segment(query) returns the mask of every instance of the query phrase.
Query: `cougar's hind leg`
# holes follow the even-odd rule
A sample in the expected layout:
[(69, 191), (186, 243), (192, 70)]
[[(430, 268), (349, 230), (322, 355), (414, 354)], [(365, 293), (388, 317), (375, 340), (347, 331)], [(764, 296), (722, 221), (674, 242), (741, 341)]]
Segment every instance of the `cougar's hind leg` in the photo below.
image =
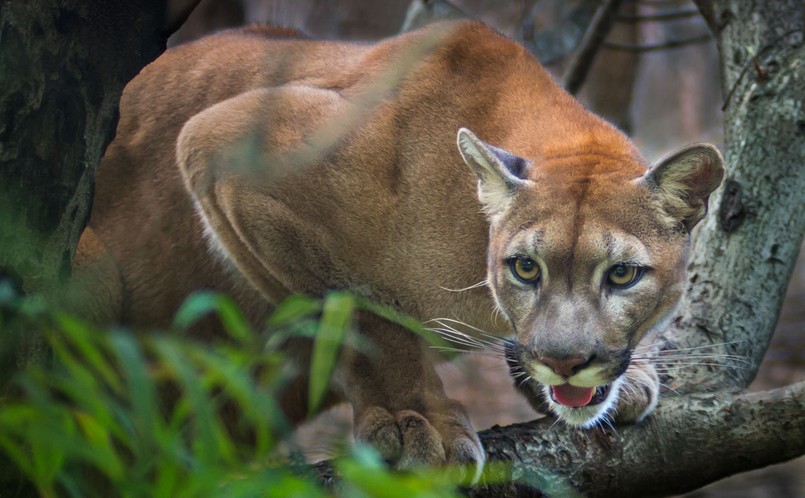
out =
[(122, 281), (118, 267), (111, 252), (107, 250), (93, 229), (87, 226), (81, 236), (73, 262), (72, 274), (69, 283), (57, 298), (57, 304), (67, 312), (99, 325), (107, 325), (119, 322), (122, 317)]

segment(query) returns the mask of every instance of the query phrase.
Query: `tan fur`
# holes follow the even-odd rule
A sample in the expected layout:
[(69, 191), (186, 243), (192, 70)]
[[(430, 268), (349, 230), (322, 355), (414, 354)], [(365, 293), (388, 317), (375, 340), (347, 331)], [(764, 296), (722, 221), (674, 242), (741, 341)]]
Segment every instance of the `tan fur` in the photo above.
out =
[[(612, 351), (628, 353), (675, 306), (683, 286), (688, 230), (702, 216), (707, 197), (721, 177), (720, 157), (713, 148), (700, 148), (686, 155), (682, 171), (671, 162), (653, 177), (629, 140), (567, 95), (523, 48), (475, 22), (442, 24), (373, 45), (273, 38), (270, 31), (255, 29), (228, 32), (168, 51), (130, 83), (123, 95), (117, 135), (101, 165), (91, 226), (115, 258), (123, 284), (122, 321), (135, 326), (165, 326), (187, 293), (206, 287), (232, 294), (257, 324), (281, 298), (296, 292), (320, 295), (330, 288), (350, 289), (425, 320), (451, 317), (496, 334), (516, 329), (516, 363), (545, 384), (561, 381), (539, 358), (599, 354), (579, 382), (613, 382), (622, 373), (610, 358)], [(375, 444), (402, 467), (445, 461), (482, 464), (483, 451), (462, 407), (446, 398), (423, 343), (397, 326), (370, 315), (359, 316), (360, 332), (378, 347), (368, 356), (348, 349), (342, 360), (333, 394), (354, 404), (357, 437)], [(608, 268), (633, 252), (652, 266), (638, 292), (614, 298), (601, 295), (600, 283)], [(530, 253), (543, 267), (544, 279), (537, 289), (516, 284), (504, 260), (514, 252)], [(644, 416), (656, 400), (656, 385), (649, 385), (646, 396), (622, 396), (628, 421)], [(305, 415), (304, 391), (289, 391), (282, 401), (294, 420)], [(520, 157), (527, 168), (511, 173), (489, 143)], [(705, 189), (685, 190), (692, 171), (708, 181)], [(531, 380), (522, 388), (537, 404), (541, 392)], [(215, 333), (213, 325), (193, 331), (203, 338)], [(657, 381), (650, 367), (636, 377)], [(293, 352), (304, 359), (308, 347), (302, 343)], [(509, 320), (494, 320), (495, 305)], [(489, 287), (470, 287), (486, 279)]]

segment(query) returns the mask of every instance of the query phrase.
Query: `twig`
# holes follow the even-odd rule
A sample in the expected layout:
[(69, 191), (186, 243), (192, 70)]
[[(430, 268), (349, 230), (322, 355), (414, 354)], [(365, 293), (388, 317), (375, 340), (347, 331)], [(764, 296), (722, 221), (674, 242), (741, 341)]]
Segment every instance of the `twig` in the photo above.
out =
[(638, 53), (657, 51), (678, 48), (694, 44), (707, 42), (713, 40), (711, 34), (707, 34), (683, 40), (674, 40), (657, 44), (645, 45), (630, 45), (605, 42), (601, 45), (606, 49), (630, 52), (640, 52)]
[(687, 2), (684, 0), (629, 0), (633, 3), (646, 5), (657, 6), (679, 5)]
[(693, 0), (708, 26), (713, 34), (718, 35), (721, 29), (721, 23), (716, 18), (713, 4), (711, 0)]
[(682, 19), (699, 16), (700, 14), (698, 10), (686, 10), (682, 11), (647, 15), (628, 15), (622, 14), (617, 17), (617, 22), (628, 23), (651, 22), (663, 22)]
[(617, 19), (617, 13), (623, 0), (605, 0), (597, 10), (591, 23), (569, 65), (568, 69), (563, 77), (564, 87), (569, 93), (576, 94), (583, 84), (595, 58), (605, 38)]

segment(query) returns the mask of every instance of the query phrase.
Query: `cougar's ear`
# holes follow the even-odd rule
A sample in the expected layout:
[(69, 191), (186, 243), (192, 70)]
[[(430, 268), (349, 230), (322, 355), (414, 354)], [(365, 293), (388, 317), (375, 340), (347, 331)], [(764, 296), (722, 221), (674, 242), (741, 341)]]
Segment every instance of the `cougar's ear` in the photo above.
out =
[(479, 178), (478, 187), (478, 197), (488, 214), (492, 215), (502, 212), (509, 203), (515, 190), (525, 185), (529, 163), (524, 159), (499, 148), (490, 145), (477, 138), (471, 131), (462, 127), (458, 132), (457, 142), (459, 150), (464, 161)]
[(655, 194), (661, 207), (674, 223), (681, 223), (689, 232), (703, 218), (707, 211), (709, 195), (719, 186), (724, 175), (723, 159), (717, 148), (709, 144), (695, 144), (686, 147), (661, 160), (646, 173), (639, 181)]

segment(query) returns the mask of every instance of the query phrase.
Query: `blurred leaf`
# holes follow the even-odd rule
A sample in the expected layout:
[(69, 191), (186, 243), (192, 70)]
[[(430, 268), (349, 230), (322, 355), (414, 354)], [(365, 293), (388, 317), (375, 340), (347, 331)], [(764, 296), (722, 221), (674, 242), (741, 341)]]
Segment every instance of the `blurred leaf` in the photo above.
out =
[(311, 415), (317, 411), (327, 392), (331, 377), (336, 365), (346, 333), (351, 325), (355, 308), (355, 299), (351, 294), (340, 292), (335, 292), (328, 295), (325, 300), (318, 334), (315, 339), (311, 358), (309, 388), (308, 413)]
[(306, 317), (320, 313), (322, 309), (322, 304), (321, 300), (302, 295), (292, 295), (284, 300), (274, 311), (268, 319), (268, 324), (274, 326), (281, 326), (290, 324)]
[(94, 463), (100, 467), (106, 475), (115, 480), (120, 479), (123, 475), (124, 469), (124, 465), (116, 452), (106, 426), (88, 412), (75, 412), (74, 416), (78, 424), (92, 449)]
[[(370, 312), (391, 322), (401, 326), (418, 335), (431, 345), (451, 349), (453, 346), (436, 333), (424, 326), (420, 321), (413, 317), (386, 305), (379, 304), (363, 298), (358, 298), (357, 303), (358, 309)], [(454, 355), (446, 355), (451, 358)]]
[(0, 307), (8, 307), (13, 306), (16, 302), (18, 297), (16, 291), (12, 282), (8, 279), (0, 278)]
[[(300, 367), (283, 355), (281, 345), (291, 338), (309, 337), (313, 342), (309, 406), (320, 406), (343, 347), (364, 348), (365, 343), (352, 344), (358, 334), (348, 334), (359, 302), (349, 294), (336, 291), (322, 300), (303, 297), (289, 298), (268, 321), (275, 333), (264, 348), (254, 348), (248, 324), (232, 299), (208, 292), (194, 295), (183, 306), (174, 323), (177, 328), (188, 327), (209, 313), (215, 313), (236, 341), (213, 345), (182, 337), (137, 335), (127, 330), (100, 331), (64, 314), (50, 312), (40, 302), (21, 298), (10, 310), (38, 333), (42, 330), (54, 353), (55, 362), (29, 367), (18, 375), (16, 397), (0, 403), (0, 447), (33, 482), (41, 496), (92, 497), (96, 496), (157, 497), (319, 497), (336, 495), (354, 497), (408, 497), (453, 496), (453, 485), (441, 469), (419, 474), (398, 474), (387, 468), (372, 448), (361, 448), (340, 460), (343, 483), (337, 490), (324, 491), (309, 467), (307, 473), (289, 463), (288, 451), (299, 451), (288, 437), (290, 427), (275, 396), (297, 376)], [(224, 422), (223, 408), (237, 412), (236, 424), (228, 427)], [(415, 324), (397, 314), (388, 314), (395, 322)], [(251, 434), (248, 445), (233, 434)], [(112, 489), (100, 488), (98, 483), (107, 483)]]
[(192, 358), (196, 356), (195, 348), (184, 351), (185, 355), (180, 357), (182, 348), (174, 341), (161, 338), (154, 343), (155, 349), (166, 364), (174, 371), (182, 394), (186, 397), (191, 415), (190, 422), (193, 429), (192, 434), (194, 443), (193, 452), (196, 457), (204, 461), (210, 461), (218, 459), (222, 461), (231, 461), (234, 456), (234, 443), (227, 435), (218, 415), (218, 411), (209, 392), (202, 383), (208, 379), (198, 373), (193, 362), (186, 361), (188, 356)]
[(236, 303), (228, 296), (210, 291), (197, 291), (189, 296), (177, 311), (173, 324), (174, 329), (185, 330), (204, 317), (211, 314), (216, 314), (227, 332), (234, 338), (241, 341), (247, 340), (251, 335), (251, 328)]
[(105, 382), (118, 392), (121, 388), (117, 375), (114, 371), (107, 359), (103, 357), (102, 351), (92, 339), (101, 336), (101, 332), (93, 329), (89, 326), (68, 315), (61, 313), (56, 313), (55, 319), (61, 330), (66, 334), (72, 345), (78, 349), (82, 355), (82, 360), (86, 362), (95, 369)]

